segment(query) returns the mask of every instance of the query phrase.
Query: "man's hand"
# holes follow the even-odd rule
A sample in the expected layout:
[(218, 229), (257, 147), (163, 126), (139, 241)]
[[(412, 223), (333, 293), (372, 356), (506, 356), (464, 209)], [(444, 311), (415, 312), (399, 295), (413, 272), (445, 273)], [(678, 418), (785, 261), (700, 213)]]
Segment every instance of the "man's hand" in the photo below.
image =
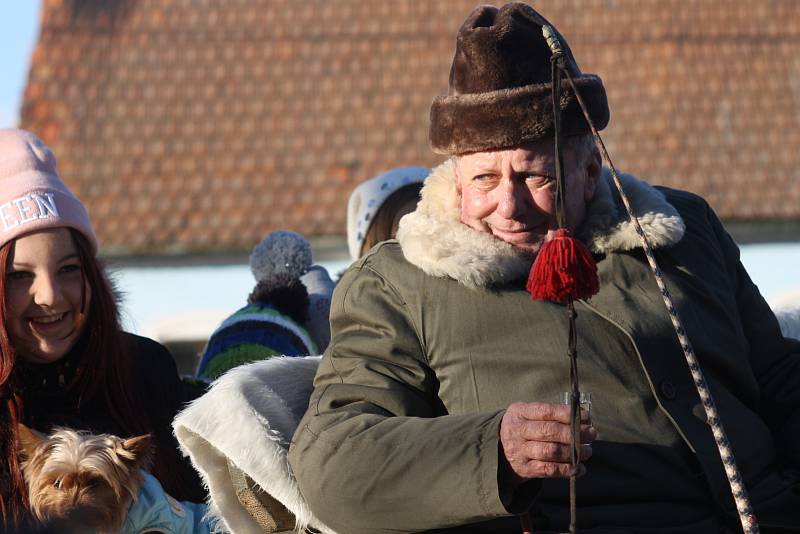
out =
[[(514, 403), (508, 407), (502, 419), (500, 427), (500, 439), (502, 451), (517, 483), (534, 478), (566, 478), (570, 476), (571, 468), (570, 460), (571, 450), (570, 406), (561, 404), (533, 403)], [(581, 435), (580, 460), (585, 460), (592, 456), (591, 445), (597, 434), (591, 424), (586, 410), (581, 410)], [(586, 468), (580, 463), (578, 473), (583, 474)]]

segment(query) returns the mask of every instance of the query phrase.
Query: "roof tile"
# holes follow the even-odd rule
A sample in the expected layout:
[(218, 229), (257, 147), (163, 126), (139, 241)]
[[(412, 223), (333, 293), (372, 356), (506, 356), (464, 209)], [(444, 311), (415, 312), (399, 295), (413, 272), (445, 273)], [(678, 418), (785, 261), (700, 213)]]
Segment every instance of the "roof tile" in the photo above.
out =
[[(36, 132), (55, 149), (63, 177), (89, 207), (105, 252), (119, 254), (246, 250), (270, 229), (287, 228), (313, 235), (343, 234), (348, 193), (357, 182), (398, 165), (435, 165), (440, 159), (427, 148), (428, 110), (432, 96), (445, 92), (456, 31), (475, 0), (366, 2), (354, 0), (231, 0), (223, 6), (211, 0), (168, 0), (89, 2), (79, 14), (70, 11), (73, 1), (45, 0), (39, 41), (33, 53), (22, 113), (22, 126)], [(602, 75), (613, 114), (603, 137), (618, 167), (654, 182), (692, 190), (706, 197), (723, 218), (800, 218), (800, 156), (795, 148), (800, 140), (800, 21), (796, 1), (708, 0), (687, 5), (684, 0), (559, 0), (536, 5), (566, 35), (583, 71)]]

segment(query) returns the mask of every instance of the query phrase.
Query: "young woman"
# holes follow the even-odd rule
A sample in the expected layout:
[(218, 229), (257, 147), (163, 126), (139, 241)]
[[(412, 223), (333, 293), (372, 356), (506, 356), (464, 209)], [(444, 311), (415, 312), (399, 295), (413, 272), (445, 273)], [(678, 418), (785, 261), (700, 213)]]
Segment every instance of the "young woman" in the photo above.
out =
[(27, 496), (19, 465), (18, 422), (46, 433), (55, 425), (125, 436), (153, 433), (157, 447), (152, 472), (170, 494), (180, 500), (204, 500), (204, 493), (193, 469), (179, 453), (169, 423), (184, 401), (184, 390), (170, 353), (157, 342), (121, 331), (115, 294), (96, 255), (99, 247), (85, 208), (58, 177), (53, 154), (35, 135), (20, 130), (0, 129), (0, 266), (4, 269), (0, 278), (0, 515), (4, 526), (10, 526), (26, 520)]

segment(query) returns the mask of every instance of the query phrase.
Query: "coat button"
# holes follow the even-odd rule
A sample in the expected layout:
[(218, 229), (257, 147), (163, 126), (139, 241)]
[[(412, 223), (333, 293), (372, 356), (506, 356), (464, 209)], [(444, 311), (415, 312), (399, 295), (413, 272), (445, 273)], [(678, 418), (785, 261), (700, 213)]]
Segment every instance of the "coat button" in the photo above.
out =
[(676, 389), (673, 383), (669, 380), (663, 380), (660, 384), (660, 390), (664, 398), (668, 400), (673, 400), (676, 396)]

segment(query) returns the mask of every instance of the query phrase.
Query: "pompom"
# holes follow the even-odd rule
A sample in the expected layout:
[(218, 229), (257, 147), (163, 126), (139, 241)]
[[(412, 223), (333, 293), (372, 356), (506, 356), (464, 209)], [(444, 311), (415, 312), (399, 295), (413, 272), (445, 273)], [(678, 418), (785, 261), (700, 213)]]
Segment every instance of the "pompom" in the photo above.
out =
[(310, 245), (306, 239), (295, 232), (280, 230), (268, 234), (259, 244), (255, 246), (250, 256), (250, 267), (255, 279), (259, 282), (269, 281), (278, 275), (286, 275), (292, 278), (298, 278), (310, 268), (312, 261), (312, 257)]
[(599, 289), (597, 266), (591, 254), (583, 243), (573, 238), (567, 230), (559, 228), (554, 239), (546, 243), (539, 252), (530, 272), (526, 288), (534, 299), (561, 303), (571, 300), (586, 299), (597, 293)]

